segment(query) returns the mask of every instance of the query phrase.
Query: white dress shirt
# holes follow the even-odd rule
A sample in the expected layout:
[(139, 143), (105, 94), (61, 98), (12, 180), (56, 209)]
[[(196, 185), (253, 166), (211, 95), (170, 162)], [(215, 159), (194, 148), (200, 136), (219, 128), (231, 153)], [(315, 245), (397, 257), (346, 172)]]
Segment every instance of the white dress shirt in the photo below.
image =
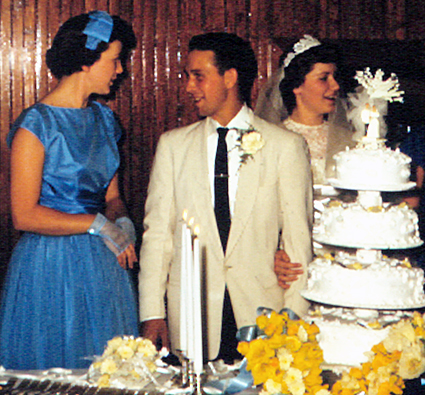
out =
[(218, 141), (217, 127), (227, 127), (229, 130), (226, 136), (226, 140), (228, 151), (229, 190), (230, 215), (233, 216), (235, 202), (239, 176), (239, 169), (242, 152), (238, 149), (238, 139), (240, 135), (237, 129), (247, 130), (251, 124), (251, 112), (245, 104), (235, 117), (226, 125), (221, 125), (216, 121), (211, 118), (208, 118), (210, 130), (207, 141), (208, 149), (208, 159), (209, 177), (212, 195), (212, 203), (214, 207), (214, 178), (215, 159)]

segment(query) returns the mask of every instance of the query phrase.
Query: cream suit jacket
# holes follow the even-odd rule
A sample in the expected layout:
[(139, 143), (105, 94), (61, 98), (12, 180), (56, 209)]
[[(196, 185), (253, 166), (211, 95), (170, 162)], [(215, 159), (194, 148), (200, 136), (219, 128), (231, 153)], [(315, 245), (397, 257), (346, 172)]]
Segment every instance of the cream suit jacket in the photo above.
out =
[[(312, 258), (311, 228), (312, 224), (312, 192), (311, 175), (306, 144), (300, 135), (284, 130), (257, 117), (250, 112), (252, 126), (261, 133), (265, 142), (264, 147), (240, 167), (239, 181), (226, 254), (224, 255), (219, 236), (212, 203), (212, 193), (208, 176), (206, 120), (164, 133), (161, 137), (157, 149), (150, 180), (144, 224), (145, 230), (141, 249), (139, 283), (141, 320), (167, 316), (172, 349), (179, 349), (179, 308), (182, 212), (186, 210), (200, 228), (199, 238), (202, 252), (203, 272), (204, 342), (207, 346), (209, 360), (217, 356), (219, 348), (224, 290), (226, 283), (230, 294), (237, 326), (241, 327), (255, 324), (257, 307), (269, 307), (279, 312), (285, 306), (302, 316), (306, 311), (309, 303), (298, 294), (305, 284), (307, 273), (306, 267)], [(275, 253), (279, 246), (285, 249), (292, 261), (302, 263), (306, 272), (286, 291), (279, 287), (276, 276), (273, 270)], [(166, 297), (167, 311), (164, 303)]]

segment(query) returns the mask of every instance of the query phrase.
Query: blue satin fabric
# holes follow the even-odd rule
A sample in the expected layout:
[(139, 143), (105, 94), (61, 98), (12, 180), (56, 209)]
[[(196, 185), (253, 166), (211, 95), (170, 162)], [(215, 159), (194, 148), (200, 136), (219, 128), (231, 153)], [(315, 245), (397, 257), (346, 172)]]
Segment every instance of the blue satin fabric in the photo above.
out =
[[(100, 237), (87, 234), (67, 236), (48, 236), (31, 233), (24, 233), (14, 250), (8, 269), (0, 310), (0, 364), (9, 369), (45, 369), (53, 367), (76, 368), (85, 368), (90, 365), (92, 356), (102, 354), (107, 341), (117, 335), (138, 335), (138, 321), (134, 287), (128, 273), (120, 267), (115, 256), (106, 246)], [(119, 166), (117, 140), (120, 136), (120, 130), (110, 109), (97, 103), (92, 103), (87, 109), (67, 109), (37, 104), (23, 113), (13, 127), (8, 137), (9, 145), (17, 129), (23, 127), (36, 135), (45, 147), (45, 162), (40, 201), (42, 205), (69, 213), (96, 213), (103, 210), (107, 186)]]

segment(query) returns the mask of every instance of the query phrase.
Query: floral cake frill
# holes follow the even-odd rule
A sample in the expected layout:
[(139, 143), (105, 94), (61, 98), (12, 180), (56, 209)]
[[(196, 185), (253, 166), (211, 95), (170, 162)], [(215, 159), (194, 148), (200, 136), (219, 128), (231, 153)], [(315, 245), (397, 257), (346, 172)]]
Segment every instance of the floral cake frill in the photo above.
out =
[(302, 320), (291, 320), (286, 313), (280, 314), (273, 312), (268, 316), (262, 315), (257, 318), (257, 325), (263, 335), (251, 341), (239, 343), (238, 351), (247, 358), (247, 370), (251, 371), (255, 385), (262, 385), (261, 395), (289, 394), (294, 395), (355, 395), (359, 394), (378, 395), (403, 394), (404, 380), (418, 378), (425, 370), (425, 326), (424, 317), (416, 311), (410, 319), (402, 320), (392, 326), (386, 339), (372, 348), (368, 355), (368, 362), (363, 363), (360, 368), (352, 368), (348, 371), (343, 372), (341, 378), (330, 387), (322, 382), (322, 370), (323, 354), (317, 340), (319, 329), (315, 324), (309, 324)]
[(160, 359), (163, 355), (157, 351), (154, 345), (149, 339), (141, 338), (135, 338), (131, 336), (125, 336), (121, 337), (116, 337), (108, 341), (106, 349), (101, 357), (97, 357), (90, 367), (88, 373), (89, 382), (96, 384), (99, 387), (108, 387), (136, 389), (144, 387), (152, 381), (153, 375), (159, 366), (164, 364)]

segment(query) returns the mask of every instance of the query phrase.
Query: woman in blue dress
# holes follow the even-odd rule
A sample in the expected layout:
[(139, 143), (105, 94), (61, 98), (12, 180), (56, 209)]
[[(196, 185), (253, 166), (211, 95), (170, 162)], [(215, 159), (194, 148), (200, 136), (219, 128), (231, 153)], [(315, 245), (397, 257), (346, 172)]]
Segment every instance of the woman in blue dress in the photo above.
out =
[(0, 364), (8, 369), (44, 369), (53, 367), (84, 368), (90, 364), (90, 357), (102, 354), (107, 341), (117, 335), (138, 335), (138, 323), (136, 303), (133, 285), (126, 269), (132, 268), (136, 258), (134, 247), (135, 233), (119, 194), (117, 170), (119, 166), (119, 154), (117, 144), (121, 131), (110, 108), (90, 99), (92, 94), (108, 95), (116, 78), (123, 72), (122, 61), (137, 42), (130, 26), (120, 18), (101, 11), (93, 11), (70, 19), (61, 26), (46, 57), (48, 67), (58, 80), (58, 86), (39, 102), (23, 112), (12, 127), (8, 139), (11, 150), (11, 194), (13, 222), (16, 229), (24, 232), (12, 255), (4, 288), (0, 313)]

